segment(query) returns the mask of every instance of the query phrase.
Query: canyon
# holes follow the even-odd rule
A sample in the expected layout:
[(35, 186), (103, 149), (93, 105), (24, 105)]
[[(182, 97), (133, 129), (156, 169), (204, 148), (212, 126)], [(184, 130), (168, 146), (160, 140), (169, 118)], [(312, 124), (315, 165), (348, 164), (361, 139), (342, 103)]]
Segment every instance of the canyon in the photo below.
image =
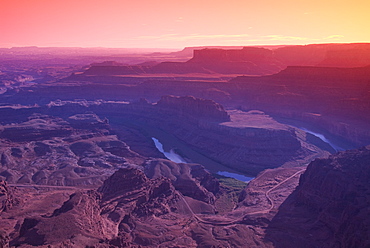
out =
[[(177, 52), (133, 53), (120, 49), (93, 50), (38, 48), (0, 49), (0, 84), (0, 247), (300, 247), (365, 247), (369, 246), (368, 211), (370, 132), (370, 44), (318, 44), (302, 46), (208, 47), (187, 48)], [(178, 155), (182, 160), (171, 161), (164, 155), (167, 151)], [(228, 176), (234, 174), (253, 179), (247, 183)]]

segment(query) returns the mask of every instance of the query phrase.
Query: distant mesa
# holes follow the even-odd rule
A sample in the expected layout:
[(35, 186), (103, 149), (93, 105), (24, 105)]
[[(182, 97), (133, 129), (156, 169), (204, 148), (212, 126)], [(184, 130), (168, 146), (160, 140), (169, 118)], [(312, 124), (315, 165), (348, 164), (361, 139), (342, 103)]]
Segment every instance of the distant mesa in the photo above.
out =
[(241, 62), (259, 60), (263, 60), (267, 61), (267, 59), (273, 59), (273, 51), (268, 49), (253, 47), (244, 47), (241, 49), (234, 49), (230, 50), (220, 49), (213, 49), (207, 48), (200, 50), (194, 50), (193, 58), (188, 61), (189, 63), (200, 62), (218, 63), (227, 62)]
[(350, 43), (348, 44), (315, 44), (300, 46), (288, 46), (276, 49), (274, 52), (276, 58), (287, 66), (312, 66), (335, 67), (360, 67), (370, 65), (370, 43)]
[[(185, 62), (164, 62), (152, 65), (143, 63), (135, 66), (125, 66), (113, 63), (111, 61), (98, 64), (94, 64), (84, 73), (87, 75), (125, 75), (142, 73), (145, 74), (158, 74), (162, 73), (173, 74), (199, 73), (208, 74), (234, 74), (261, 75), (272, 74), (277, 72), (284, 68), (284, 65), (274, 58), (274, 52), (268, 49), (253, 47), (245, 47), (241, 49), (230, 49), (208, 48), (198, 50), (194, 50), (193, 58)], [(109, 67), (120, 67), (118, 68), (107, 68)]]
[(329, 51), (327, 52), (325, 57), (321, 62), (317, 64), (317, 66), (328, 67), (360, 67), (370, 65), (370, 54), (369, 49), (367, 46), (363, 45), (364, 46), (359, 46), (352, 49), (334, 50)]
[(184, 62), (141, 63), (138, 65), (124, 65), (116, 62), (110, 61), (92, 65), (85, 73), (87, 75), (126, 75), (149, 74), (186, 74), (193, 73), (210, 74), (269, 75), (274, 74), (284, 69), (288, 66), (308, 66), (331, 67), (360, 67), (370, 65), (370, 44), (315, 44), (303, 46), (291, 46), (264, 48), (262, 47), (238, 47), (231, 49), (227, 49), (215, 47), (207, 48), (202, 47), (184, 49), (183, 53), (193, 51), (193, 57), (189, 60)]

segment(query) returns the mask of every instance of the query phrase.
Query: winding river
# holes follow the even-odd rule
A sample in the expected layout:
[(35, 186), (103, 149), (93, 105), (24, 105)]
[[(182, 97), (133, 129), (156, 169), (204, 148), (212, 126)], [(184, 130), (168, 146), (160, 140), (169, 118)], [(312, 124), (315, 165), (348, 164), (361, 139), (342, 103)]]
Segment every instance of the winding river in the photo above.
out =
[[(179, 163), (187, 163), (187, 161), (182, 157), (178, 154), (176, 153), (174, 149), (170, 149), (169, 151), (165, 151), (162, 143), (156, 138), (152, 137), (152, 141), (153, 140), (156, 147), (166, 158), (174, 162)], [(320, 139), (322, 141), (329, 145), (335, 152), (341, 151), (346, 150), (334, 142), (330, 140), (323, 134), (306, 129), (308, 128), (299, 127), (295, 127)], [(251, 181), (255, 177), (249, 177), (244, 175), (229, 171), (223, 170), (219, 170), (217, 171), (213, 172), (226, 177), (230, 177), (240, 181), (247, 182)]]
[[(187, 163), (185, 159), (175, 152), (174, 149), (170, 149), (169, 151), (165, 151), (163, 147), (163, 144), (156, 138), (152, 137), (152, 139), (157, 149), (168, 159), (174, 162), (179, 163)], [(248, 182), (255, 178), (253, 177), (247, 177), (247, 176), (231, 172), (225, 171), (219, 171), (216, 173), (222, 176), (233, 178), (240, 181), (247, 182)]]
[(336, 152), (345, 150), (345, 149), (335, 144), (326, 138), (325, 135), (318, 133), (312, 131), (305, 128), (299, 127), (297, 127), (301, 130), (305, 132), (313, 135), (317, 137), (323, 141), (324, 142), (331, 146)]

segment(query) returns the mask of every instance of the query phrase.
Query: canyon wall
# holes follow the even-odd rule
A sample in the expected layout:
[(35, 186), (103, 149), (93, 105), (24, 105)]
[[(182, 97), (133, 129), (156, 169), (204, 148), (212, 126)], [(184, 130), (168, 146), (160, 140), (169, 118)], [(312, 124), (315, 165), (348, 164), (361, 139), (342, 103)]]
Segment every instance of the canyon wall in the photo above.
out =
[[(46, 106), (23, 109), (14, 109), (14, 113), (21, 113), (31, 115), (35, 112), (40, 113), (46, 116), (34, 116), (34, 119), (14, 125), (5, 125), (0, 135), (4, 139), (9, 139), (15, 142), (26, 142), (27, 144), (14, 144), (13, 150), (4, 148), (3, 154), (3, 161), (8, 170), (2, 172), (4, 177), (15, 182), (22, 177), (26, 181), (33, 181), (32, 176), (35, 172), (30, 172), (20, 176), (15, 172), (16, 168), (27, 167), (25, 156), (29, 162), (32, 158), (41, 159), (49, 153), (50, 158), (55, 158), (64, 151), (72, 163), (85, 167), (84, 171), (88, 171), (94, 175), (101, 169), (106, 168), (110, 170), (122, 164), (133, 162), (142, 163), (144, 158), (129, 149), (125, 143), (114, 137), (108, 122), (116, 126), (118, 132), (123, 126), (128, 125), (140, 132), (147, 130), (157, 129), (175, 137), (190, 149), (215, 162), (244, 173), (254, 175), (267, 168), (273, 168), (292, 163), (297, 159), (300, 163), (312, 156), (325, 156), (325, 152), (314, 146), (308, 144), (302, 131), (280, 124), (262, 112), (225, 111), (221, 105), (213, 101), (195, 98), (190, 96), (184, 97), (165, 96), (155, 104), (149, 103), (144, 100), (130, 104), (122, 102), (88, 101), (58, 101), (52, 102)], [(45, 165), (41, 178), (54, 175), (53, 184), (66, 183), (63, 175), (58, 179), (56, 174)], [(69, 173), (76, 173), (74, 166), (68, 168)], [(60, 162), (56, 162), (57, 167), (64, 165)], [(40, 154), (33, 154), (33, 150), (37, 150)], [(4, 112), (9, 112), (9, 109), (3, 108)], [(25, 129), (28, 135), (22, 135)], [(18, 164), (17, 160), (24, 161)], [(26, 150), (29, 146), (32, 150)], [(100, 158), (95, 157), (100, 154)]]
[(270, 225), (267, 237), (271, 238), (277, 247), (359, 247), (364, 248), (369, 246), (370, 242), (368, 238), (370, 234), (368, 213), (369, 215), (368, 207), (370, 203), (369, 190), (370, 168), (369, 164), (370, 160), (370, 147), (368, 146), (356, 150), (352, 150), (341, 152), (331, 156), (327, 159), (318, 159), (310, 163), (305, 173), (301, 176), (299, 185), (289, 198), (285, 201)]

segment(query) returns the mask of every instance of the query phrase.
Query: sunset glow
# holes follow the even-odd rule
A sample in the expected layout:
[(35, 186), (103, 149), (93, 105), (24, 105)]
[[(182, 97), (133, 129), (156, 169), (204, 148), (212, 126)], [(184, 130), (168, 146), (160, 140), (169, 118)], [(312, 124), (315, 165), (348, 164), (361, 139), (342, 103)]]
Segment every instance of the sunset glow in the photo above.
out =
[(0, 47), (29, 46), (129, 47), (182, 48), (186, 46), (215, 45), (222, 45), (287, 44), (329, 43), (346, 42), (370, 42), (370, 23), (369, 18), (370, 2), (366, 0), (340, 1), (304, 0), (300, 1), (294, 0), (263, 0), (259, 1), (221, 0), (139, 0), (135, 1), (117, 0), (0, 0)]

